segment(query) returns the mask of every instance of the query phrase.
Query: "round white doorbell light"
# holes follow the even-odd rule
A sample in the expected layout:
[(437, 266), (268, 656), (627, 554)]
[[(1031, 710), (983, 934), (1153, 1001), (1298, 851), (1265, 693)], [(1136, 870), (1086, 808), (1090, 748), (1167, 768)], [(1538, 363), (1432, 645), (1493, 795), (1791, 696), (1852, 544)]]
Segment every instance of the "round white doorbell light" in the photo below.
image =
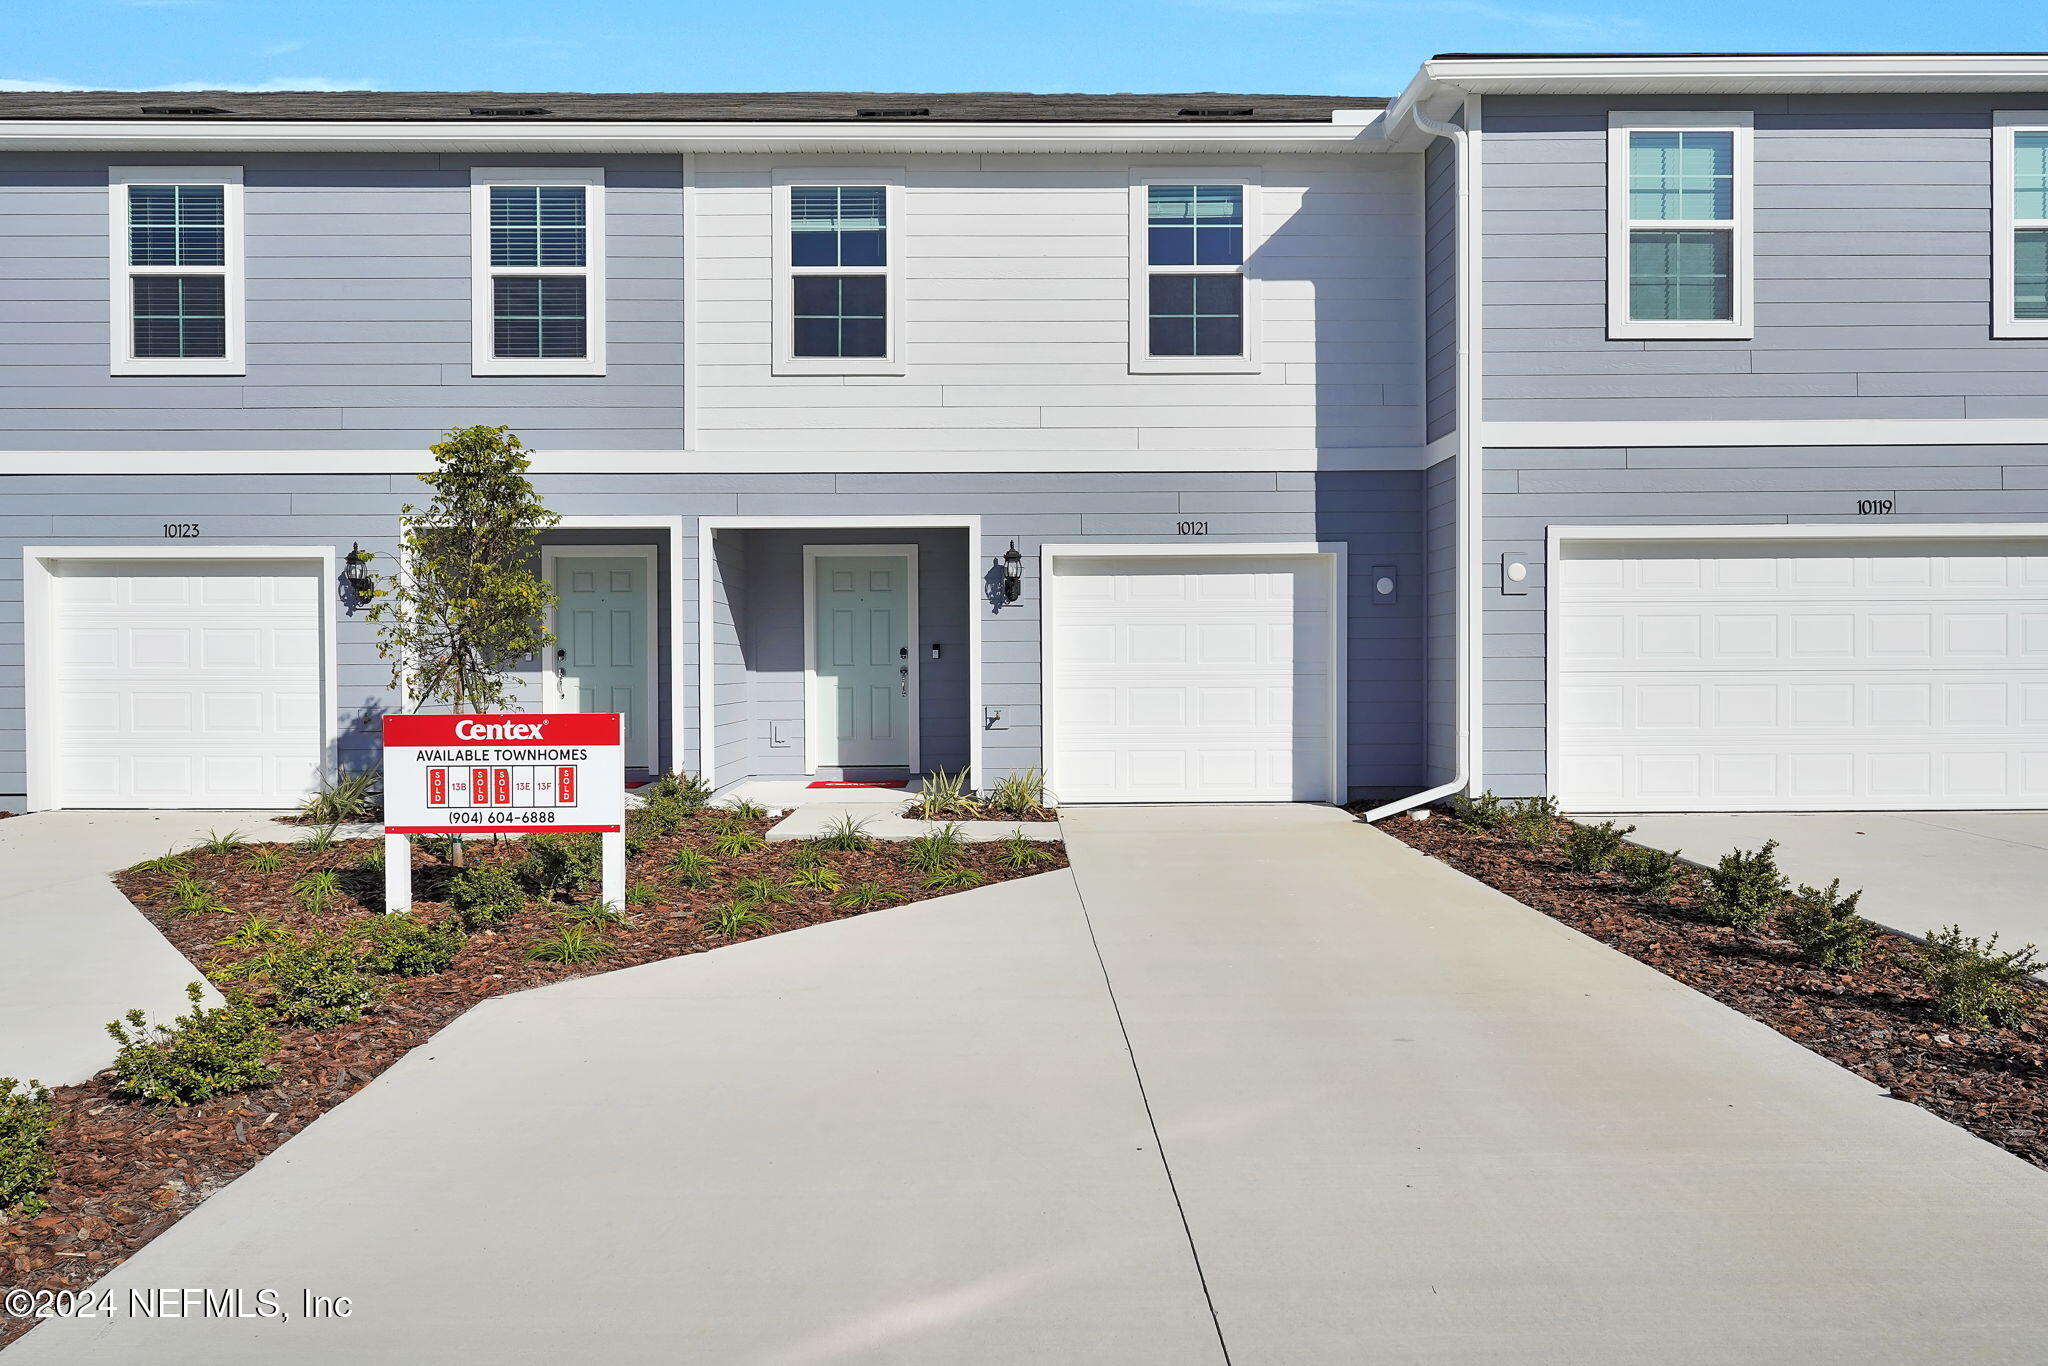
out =
[(1523, 582), (1528, 577), (1528, 568), (1524, 563), (1514, 562), (1507, 566), (1507, 575), (1510, 580), (1517, 583)]
[(1390, 577), (1382, 576), (1375, 581), (1375, 590), (1377, 594), (1384, 596), (1392, 595), (1395, 588), (1394, 580)]

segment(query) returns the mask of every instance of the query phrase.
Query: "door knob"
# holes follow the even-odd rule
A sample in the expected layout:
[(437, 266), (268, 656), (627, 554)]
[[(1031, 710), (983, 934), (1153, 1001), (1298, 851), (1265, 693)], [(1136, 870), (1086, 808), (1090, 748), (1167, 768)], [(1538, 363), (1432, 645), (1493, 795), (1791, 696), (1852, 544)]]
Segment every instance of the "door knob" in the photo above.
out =
[(899, 658), (907, 659), (908, 655), (908, 650), (907, 646), (899, 647)]

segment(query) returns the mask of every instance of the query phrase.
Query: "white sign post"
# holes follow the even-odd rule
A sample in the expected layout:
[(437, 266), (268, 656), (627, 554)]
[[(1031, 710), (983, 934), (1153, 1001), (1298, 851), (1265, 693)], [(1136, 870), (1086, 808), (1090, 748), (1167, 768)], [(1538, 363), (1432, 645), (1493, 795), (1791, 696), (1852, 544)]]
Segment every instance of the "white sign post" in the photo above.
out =
[(411, 905), (411, 834), (454, 835), (515, 832), (598, 833), (602, 842), (601, 896), (605, 902), (623, 907), (625, 890), (623, 726), (620, 713), (561, 713), (544, 715), (388, 715), (383, 717), (386, 911), (401, 912)]

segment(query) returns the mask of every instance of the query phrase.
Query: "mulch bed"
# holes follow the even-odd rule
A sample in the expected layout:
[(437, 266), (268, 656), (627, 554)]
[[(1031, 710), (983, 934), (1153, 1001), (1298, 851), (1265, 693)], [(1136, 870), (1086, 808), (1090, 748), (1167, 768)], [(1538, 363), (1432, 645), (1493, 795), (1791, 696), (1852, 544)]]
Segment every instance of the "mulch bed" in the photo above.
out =
[[(1424, 822), (1396, 817), (1379, 828), (1427, 854), (1743, 1013), (1906, 1100), (2035, 1164), (2048, 1167), (2048, 1000), (2037, 991), (2034, 1012), (2016, 1029), (1969, 1031), (1945, 1023), (1934, 1015), (1931, 992), (1914, 968), (1919, 948), (1905, 936), (1881, 930), (1858, 969), (1826, 970), (1806, 960), (1791, 942), (1764, 932), (1748, 933), (1707, 923), (1696, 912), (1701, 874), (1687, 868), (1671, 901), (1662, 905), (1635, 894), (1616, 876), (1577, 872), (1568, 865), (1558, 841), (1532, 848), (1511, 832), (1479, 830), (1441, 814)], [(1930, 920), (1942, 920), (1941, 908), (1929, 908)]]
[[(0, 1287), (58, 1291), (84, 1288), (474, 1004), (491, 996), (725, 946), (701, 924), (705, 911), (731, 901), (736, 879), (764, 875), (786, 883), (797, 845), (778, 842), (755, 854), (713, 854), (707, 818), (694, 814), (677, 835), (653, 841), (629, 863), (628, 882), (653, 887), (657, 901), (628, 907), (631, 926), (596, 926), (616, 951), (589, 965), (560, 965), (529, 960), (525, 950), (561, 925), (554, 907), (534, 905), (491, 930), (472, 934), (449, 968), (428, 976), (382, 978), (389, 994), (358, 1022), (328, 1029), (278, 1028), (285, 1047), (271, 1060), (281, 1071), (275, 1084), (183, 1108), (115, 1097), (110, 1074), (52, 1091), (58, 1122), (51, 1145), (58, 1172), (41, 1215), (0, 1215)], [(182, 953), (203, 967), (259, 953), (217, 946), (251, 912), (278, 921), (300, 935), (341, 931), (379, 913), (384, 873), (359, 862), (373, 842), (357, 840), (317, 852), (299, 844), (251, 844), (224, 854), (186, 853), (190, 874), (208, 884), (230, 911), (182, 916), (167, 909), (169, 875), (129, 870), (113, 880)], [(827, 855), (846, 883), (878, 882), (896, 906), (947, 893), (923, 888), (923, 875), (905, 862), (900, 844)], [(830, 893), (794, 892), (788, 902), (761, 906), (772, 927), (742, 934), (744, 940), (867, 913), (836, 906)], [(414, 851), (415, 916), (439, 921), (453, 870), (431, 855)], [(1064, 846), (1047, 843), (1043, 860), (1022, 871), (1002, 866), (995, 845), (971, 845), (960, 861), (993, 883), (1066, 866)], [(713, 856), (718, 866), (711, 886), (681, 890), (663, 875), (673, 853), (687, 844)], [(345, 896), (323, 913), (307, 912), (291, 888), (310, 871), (338, 870)], [(517, 862), (520, 841), (470, 840), (471, 862)], [(0, 1316), (0, 1346), (27, 1331), (37, 1320)], [(258, 848), (281, 853), (279, 869), (257, 873), (246, 860)], [(750, 823), (763, 834), (773, 820)]]
[(946, 811), (940, 814), (929, 814), (924, 803), (920, 800), (899, 813), (909, 819), (947, 822), (974, 821), (1019, 823), (1050, 822), (1059, 819), (1056, 808), (1045, 806), (1035, 807), (1024, 813), (999, 810), (977, 802), (964, 809)]

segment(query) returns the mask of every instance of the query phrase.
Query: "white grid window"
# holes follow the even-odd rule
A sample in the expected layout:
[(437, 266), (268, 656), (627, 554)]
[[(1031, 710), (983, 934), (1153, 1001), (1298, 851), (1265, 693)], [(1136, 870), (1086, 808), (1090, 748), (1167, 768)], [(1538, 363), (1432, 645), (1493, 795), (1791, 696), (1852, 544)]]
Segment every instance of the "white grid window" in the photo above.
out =
[(1134, 373), (1231, 373), (1257, 369), (1256, 283), (1246, 269), (1257, 243), (1257, 186), (1242, 174), (1163, 173), (1138, 177), (1132, 188), (1130, 367)]
[(1996, 114), (1994, 133), (1994, 215), (1996, 223), (1993, 246), (1994, 334), (2001, 337), (2048, 337), (2048, 111)]
[(1740, 338), (1752, 335), (1753, 283), (1750, 240), (1751, 140), (1747, 114), (1614, 113), (1610, 117), (1609, 334), (1616, 338)]
[(480, 375), (598, 375), (604, 373), (604, 177), (598, 169), (533, 169), (489, 167), (472, 171), (473, 305), (473, 372)]
[(127, 375), (215, 375), (244, 373), (242, 187), (240, 167), (115, 168), (110, 174), (110, 370)]
[(775, 190), (774, 372), (780, 374), (901, 374), (904, 370), (901, 334), (901, 178), (898, 172), (863, 171), (778, 174)]

